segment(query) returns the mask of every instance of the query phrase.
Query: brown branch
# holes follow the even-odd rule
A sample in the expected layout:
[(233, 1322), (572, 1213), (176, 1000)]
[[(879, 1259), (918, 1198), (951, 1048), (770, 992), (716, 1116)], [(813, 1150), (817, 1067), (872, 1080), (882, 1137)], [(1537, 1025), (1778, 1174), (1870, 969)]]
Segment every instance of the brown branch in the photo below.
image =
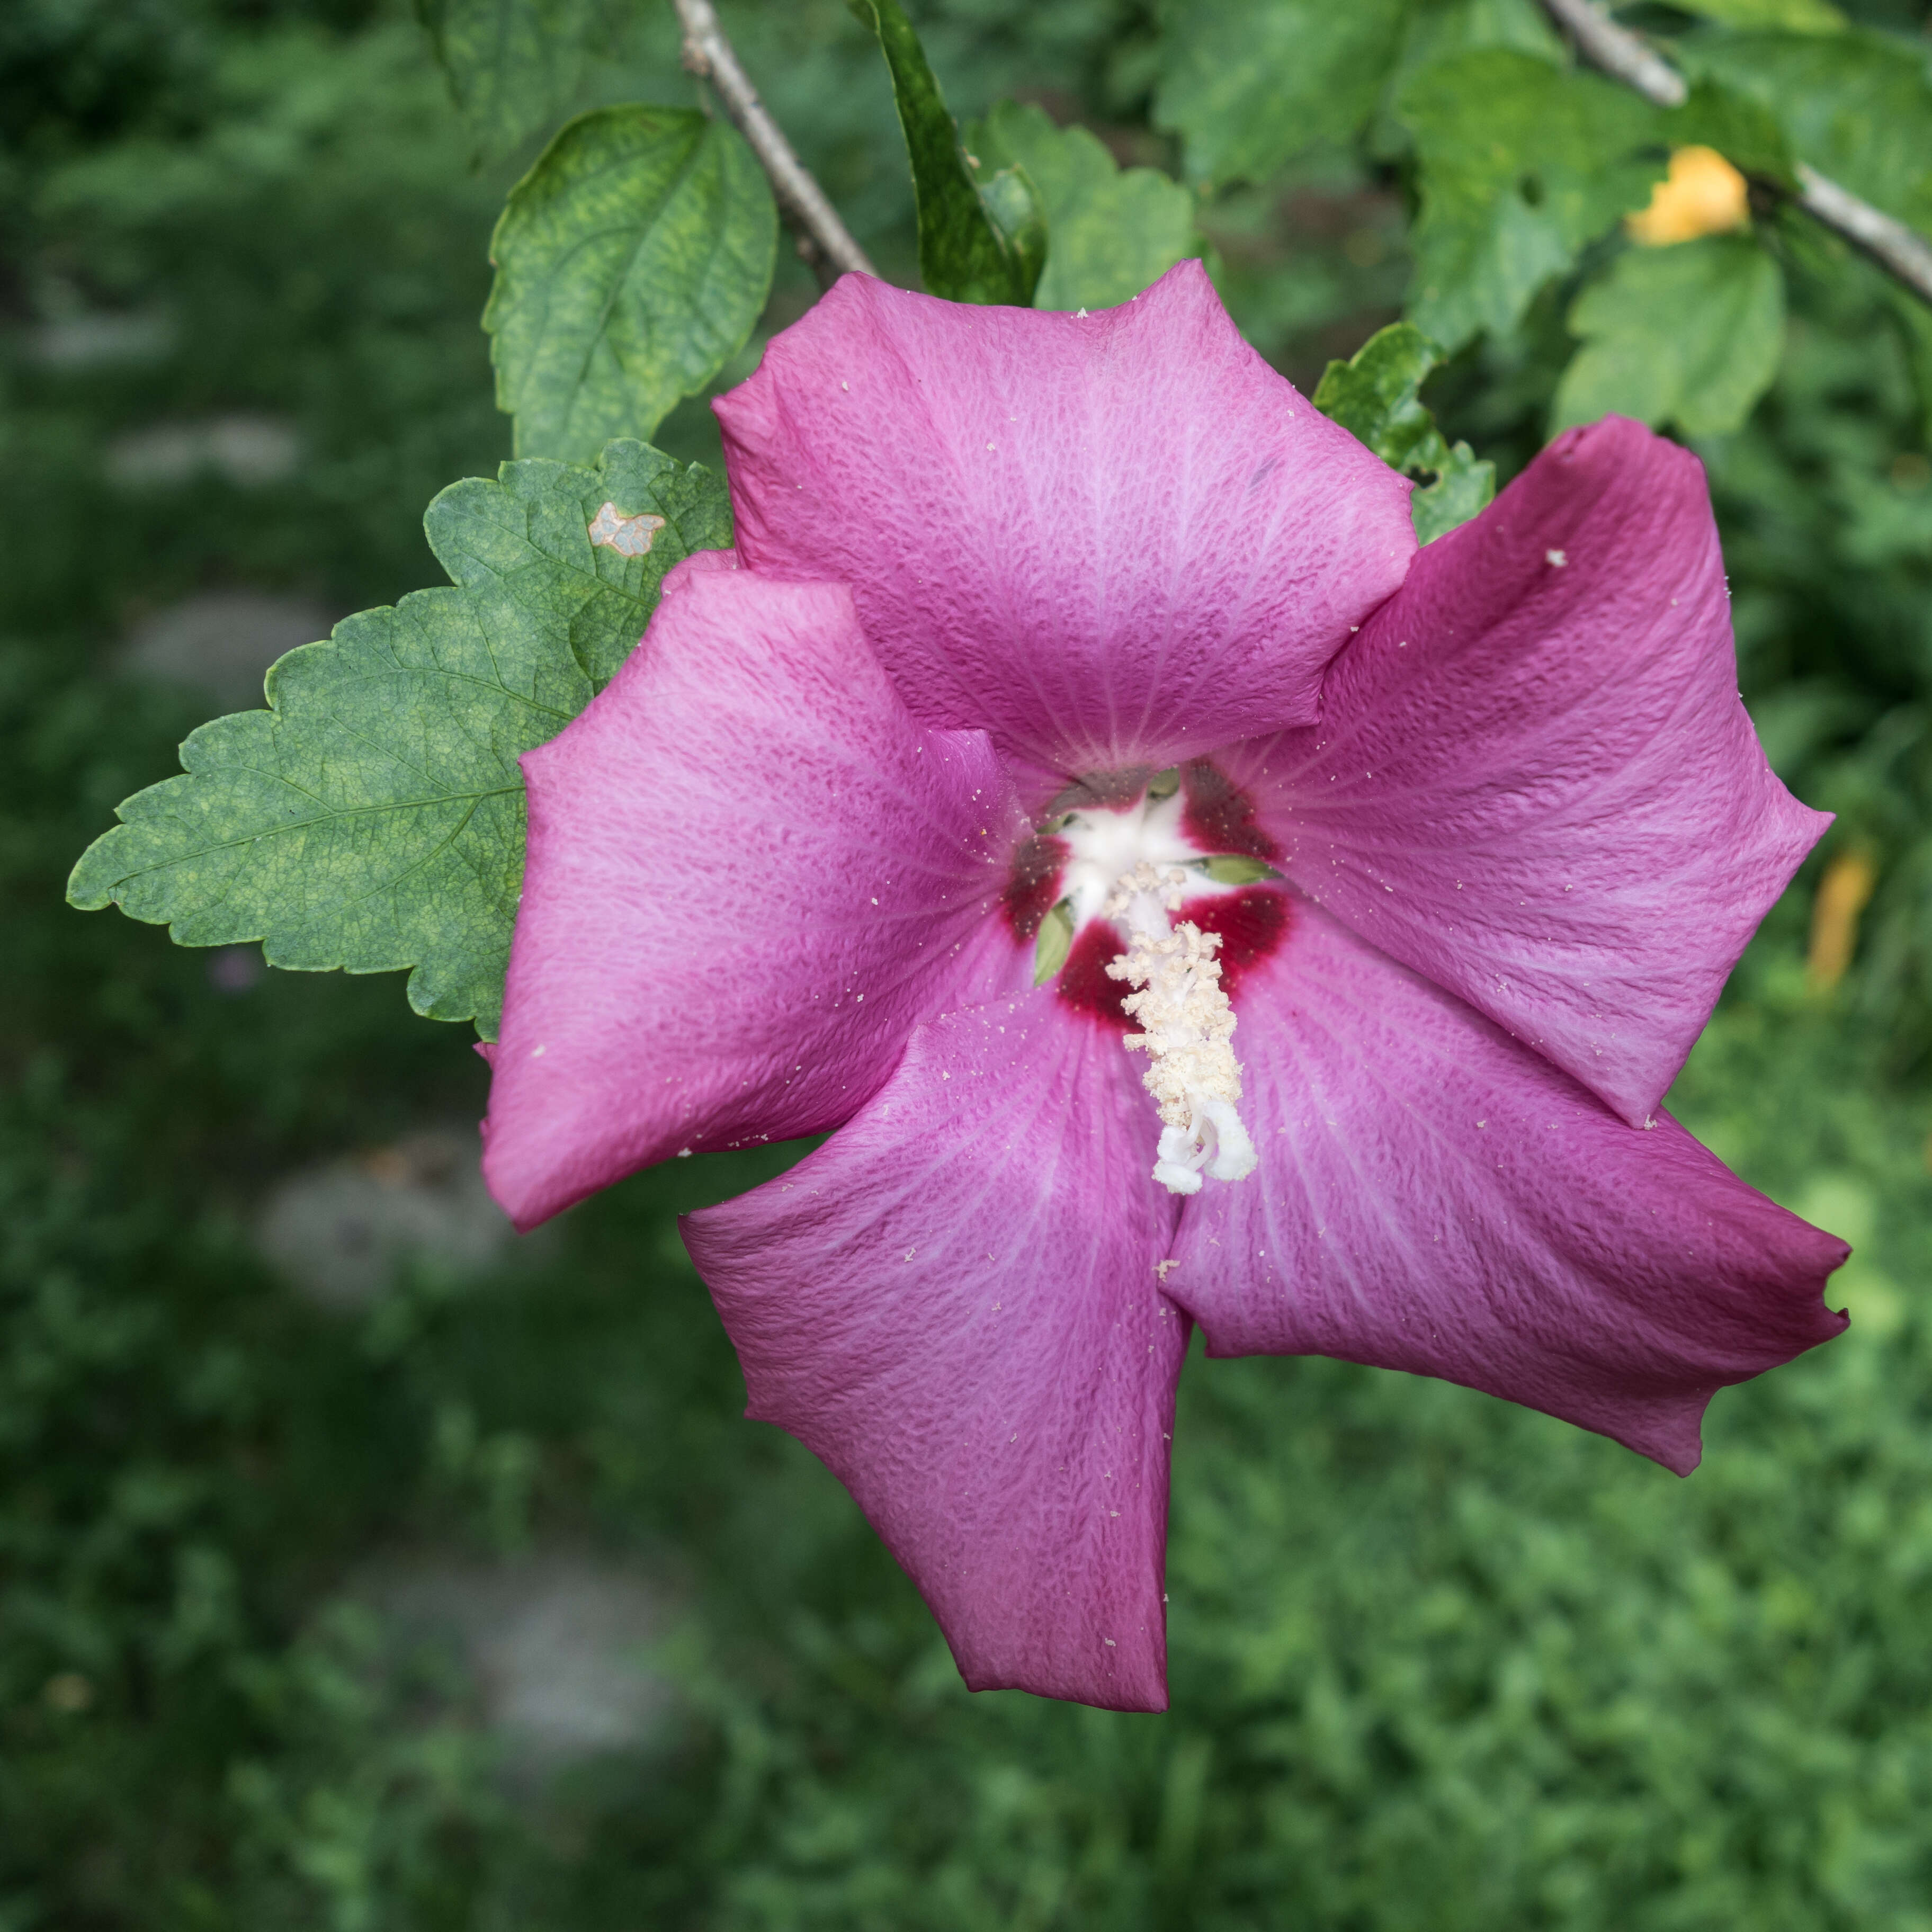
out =
[(877, 277), (878, 272), (848, 231), (831, 203), (799, 158), (754, 89), (722, 28), (710, 0), (674, 0), (683, 31), (682, 60), (686, 69), (711, 82), (728, 118), (748, 142), (768, 176), (781, 213), (796, 234), (798, 251), (825, 286), (843, 272), (856, 272)]
[[(1919, 298), (1932, 304), (1932, 244), (1911, 229), (1801, 162), (1796, 169), (1797, 188), (1774, 181), (1756, 180), (1758, 188), (1795, 206), (1855, 247)], [(1571, 37), (1580, 53), (1592, 64), (1664, 109), (1681, 106), (1688, 98), (1684, 80), (1636, 34), (1618, 25), (1590, 0), (1540, 0), (1546, 13)]]

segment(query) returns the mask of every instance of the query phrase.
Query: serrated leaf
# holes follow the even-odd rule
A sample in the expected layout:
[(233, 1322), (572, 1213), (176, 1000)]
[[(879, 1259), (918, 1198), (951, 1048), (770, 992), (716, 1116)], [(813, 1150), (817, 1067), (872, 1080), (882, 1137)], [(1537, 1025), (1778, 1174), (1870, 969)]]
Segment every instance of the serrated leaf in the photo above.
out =
[[(83, 910), (118, 903), (131, 917), (169, 925), (177, 944), (212, 946), (261, 940), (269, 964), (296, 970), (412, 970), (407, 993), (416, 1010), (441, 1019), (473, 1018), (484, 1038), (494, 1037), (524, 863), (524, 786), (518, 756), (560, 731), (592, 694), (585, 664), (620, 662), (654, 608), (663, 571), (684, 553), (688, 535), (718, 528), (722, 487), (652, 452), (620, 444), (593, 470), (533, 461), (506, 465), (500, 482), (465, 482), (439, 496), (425, 520), (432, 543), (460, 587), (428, 590), (344, 620), (328, 642), (305, 646), (280, 660), (268, 675), (268, 709), (220, 718), (194, 732), (182, 748), (184, 773), (136, 794), (74, 868), (68, 896)], [(606, 502), (634, 518), (664, 517), (648, 552), (604, 560), (589, 530)]]
[(416, 0), (417, 12), (449, 85), (451, 95), (484, 156), (506, 153), (568, 108), (580, 75), (586, 40), (600, 16), (596, 0)]
[(1030, 304), (1039, 272), (1037, 256), (1016, 248), (982, 198), (922, 46), (898, 0), (848, 0), (852, 12), (876, 35), (886, 60), (911, 167), (916, 204), (920, 273), (926, 292), (958, 302), (1022, 306)]
[(1742, 236), (1714, 236), (1664, 248), (1628, 249), (1613, 260), (1574, 302), (1568, 320), (1582, 344), (1561, 380), (1552, 409), (1552, 433), (1615, 412), (1658, 426), (1671, 422), (1692, 436), (1725, 434), (1738, 428), (1775, 376), (1784, 342), (1784, 304), (1782, 276), (1777, 264), (1758, 243)]
[(1420, 543), (1425, 546), (1477, 515), (1492, 500), (1495, 494), (1495, 466), (1490, 460), (1477, 458), (1467, 442), (1459, 440), (1447, 448), (1442, 460), (1436, 465), (1436, 481), (1413, 494), (1411, 517)]
[(1464, 54), (1423, 70), (1404, 88), (1396, 110), (1416, 143), (1423, 205), (1411, 238), (1417, 261), (1408, 302), (1413, 320), (1451, 352), (1484, 328), (1499, 334), (1513, 329), (1542, 285), (1572, 266), (1580, 248), (1648, 202), (1652, 186), (1666, 173), (1666, 118), (1634, 93), (1588, 74), (1564, 71), (1529, 56), (1499, 48)]
[(1061, 130), (1038, 106), (1003, 100), (968, 130), (968, 147), (985, 171), (1018, 165), (1036, 188), (1045, 208), (1049, 242), (1045, 268), (1034, 292), (1035, 307), (1056, 310), (1112, 307), (1136, 296), (1184, 256), (1199, 252), (1193, 197), (1184, 188), (1152, 167), (1120, 170), (1102, 143), (1088, 130), (1076, 126)]
[(1795, 155), (1888, 212), (1932, 234), (1932, 77), (1924, 45), (1856, 29), (1831, 36), (1790, 33), (1694, 35), (1682, 44), (1680, 54), (1688, 74), (1714, 80), (1763, 107), (1774, 116)]
[(1320, 141), (1342, 139), (1353, 133), (1372, 111), (1399, 49), (1409, 0), (1359, 0), (1345, 6), (1326, 0), (1170, 0), (1163, 10), (1163, 72), (1155, 98), (1155, 124), (1184, 136), (1189, 175), (1219, 186), (1238, 181), (1264, 182), (1296, 154)]
[(777, 213), (764, 172), (728, 123), (689, 110), (628, 105), (581, 116), (562, 130), (510, 196), (492, 240), (496, 275), (483, 321), (493, 340), (499, 406), (514, 418), (517, 454), (587, 462), (612, 437), (647, 438), (680, 398), (700, 392), (747, 338), (766, 300), (775, 260)]
[(1739, 29), (1774, 29), (1815, 34), (1844, 31), (1848, 25), (1845, 15), (1826, 0), (1672, 0), (1682, 11)]
[(1442, 358), (1438, 346), (1412, 323), (1397, 322), (1376, 332), (1348, 362), (1330, 361), (1312, 398), (1315, 406), (1393, 466), (1404, 470), (1442, 444), (1432, 414), (1418, 398), (1421, 383)]
[[(424, 526), (433, 549), (454, 580), (484, 608), (502, 608), (505, 622), (521, 622), (562, 638), (594, 689), (602, 689), (634, 646), (655, 608), (663, 574), (694, 550), (729, 548), (733, 537), (728, 496), (722, 481), (700, 466), (680, 464), (646, 443), (619, 440), (608, 446), (594, 470), (536, 458), (504, 465), (499, 482), (471, 478), (444, 490), (427, 512)], [(660, 529), (638, 528), (639, 520), (661, 521)], [(626, 542), (624, 525), (637, 530), (637, 539)], [(608, 505), (604, 531), (595, 530)]]
[(1421, 383), (1442, 358), (1439, 348), (1412, 324), (1401, 322), (1378, 331), (1348, 362), (1330, 362), (1312, 398), (1316, 407), (1353, 434), (1390, 465), (1412, 476), (1432, 475), (1436, 480), (1412, 497), (1412, 514), (1419, 540), (1425, 544), (1478, 513), (1494, 496), (1494, 465), (1475, 458), (1466, 442), (1448, 445), (1419, 395)]

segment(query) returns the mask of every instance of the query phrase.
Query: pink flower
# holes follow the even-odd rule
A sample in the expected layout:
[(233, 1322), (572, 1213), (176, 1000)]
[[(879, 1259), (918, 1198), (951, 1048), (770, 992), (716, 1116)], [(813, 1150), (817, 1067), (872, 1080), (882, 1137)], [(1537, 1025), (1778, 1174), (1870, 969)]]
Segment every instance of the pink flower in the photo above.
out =
[(1846, 1250), (1743, 1186), (1658, 1108), (1746, 940), (1824, 825), (1769, 772), (1738, 700), (1718, 544), (1697, 462), (1628, 421), (1566, 434), (1477, 520), (1418, 554), (1402, 481), (1314, 410), (1242, 343), (1192, 262), (1131, 304), (1086, 316), (958, 307), (848, 276), (720, 404), (740, 544), (676, 572), (645, 641), (609, 688), (558, 740), (529, 755), (530, 854), (490, 1108), (488, 1177), (525, 1227), (648, 1162), (838, 1128), (785, 1177), (686, 1222), (686, 1239), (740, 1354), (754, 1414), (790, 1429), (844, 1480), (944, 1626), (966, 1680), (1138, 1710), (1164, 1706), (1163, 1545), (1174, 1385), (1194, 1324), (1213, 1354), (1310, 1352), (1448, 1378), (1580, 1423), (1687, 1472), (1710, 1396), (1838, 1332), (1820, 1291)]

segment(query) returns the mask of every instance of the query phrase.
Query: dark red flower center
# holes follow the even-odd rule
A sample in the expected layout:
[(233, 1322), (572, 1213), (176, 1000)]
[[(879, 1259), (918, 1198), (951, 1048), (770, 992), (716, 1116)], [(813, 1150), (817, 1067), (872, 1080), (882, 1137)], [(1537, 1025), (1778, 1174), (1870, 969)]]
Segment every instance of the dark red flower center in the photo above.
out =
[(1034, 944), (1041, 976), (1054, 978), (1060, 998), (1071, 1006), (1122, 1031), (1131, 1024), (1120, 1004), (1130, 988), (1108, 971), (1128, 944), (1114, 902), (1119, 882), (1142, 864), (1152, 864), (1168, 881), (1174, 921), (1219, 936), (1222, 987), (1231, 997), (1252, 970), (1280, 947), (1291, 927), (1293, 902), (1270, 868), (1280, 850), (1258, 821), (1253, 799), (1208, 758), (1159, 772), (1143, 768), (1082, 776), (1054, 797), (1032, 831), (1015, 846), (1002, 898), (1004, 914), (1016, 939)]

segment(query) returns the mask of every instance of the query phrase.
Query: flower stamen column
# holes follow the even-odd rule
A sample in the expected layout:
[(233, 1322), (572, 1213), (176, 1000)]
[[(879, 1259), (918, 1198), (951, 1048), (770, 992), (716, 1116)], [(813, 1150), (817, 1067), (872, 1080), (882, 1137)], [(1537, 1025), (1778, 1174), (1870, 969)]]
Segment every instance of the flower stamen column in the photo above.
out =
[(1122, 878), (1105, 908), (1106, 916), (1125, 918), (1131, 935), (1129, 950), (1107, 966), (1107, 973), (1138, 989), (1122, 1000), (1122, 1010), (1140, 1022), (1143, 1030), (1126, 1036), (1124, 1046), (1148, 1052), (1151, 1062), (1142, 1079), (1164, 1122), (1152, 1178), (1175, 1194), (1196, 1194), (1202, 1187), (1203, 1172), (1227, 1182), (1245, 1178), (1257, 1165), (1256, 1151), (1235, 1108), (1240, 1097), (1240, 1070), (1231, 1046), (1237, 1018), (1221, 981), (1219, 933), (1206, 933), (1190, 920), (1171, 926), (1166, 915), (1180, 908), (1188, 875), (1178, 867), (1160, 871), (1144, 861)]

